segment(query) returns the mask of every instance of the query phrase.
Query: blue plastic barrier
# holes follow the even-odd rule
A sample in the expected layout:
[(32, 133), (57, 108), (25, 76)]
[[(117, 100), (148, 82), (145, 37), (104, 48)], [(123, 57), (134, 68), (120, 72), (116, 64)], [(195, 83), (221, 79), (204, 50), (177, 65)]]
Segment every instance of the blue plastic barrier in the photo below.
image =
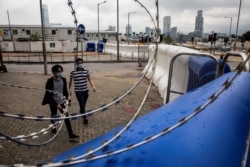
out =
[(97, 51), (98, 53), (102, 53), (104, 48), (104, 43), (102, 42), (98, 42), (97, 47)]
[[(188, 86), (187, 91), (188, 91), (201, 86), (215, 79), (216, 75), (216, 64), (211, 58), (198, 56), (191, 56), (189, 60), (189, 75)], [(226, 62), (224, 72), (225, 73), (231, 72), (230, 67)], [(220, 59), (218, 59), (220, 65), (222, 62), (222, 60)]]
[(95, 43), (93, 42), (87, 42), (87, 46), (86, 50), (90, 52), (95, 52)]
[(210, 81), (214, 80), (216, 76), (216, 63), (211, 58), (207, 57), (200, 57), (194, 56), (196, 57), (191, 56), (189, 60), (189, 72), (188, 89), (186, 90), (190, 90), (201, 86)]
[[(226, 90), (215, 100), (202, 111), (181, 126), (166, 134), (148, 143), (133, 149), (118, 154), (76, 165), (75, 166), (118, 167), (236, 167), (240, 166), (246, 149), (246, 141), (248, 137), (250, 122), (250, 73), (241, 73), (233, 82), (231, 86)], [(183, 118), (188, 116), (194, 112), (198, 107), (206, 103), (214, 93), (221, 89), (223, 84), (226, 80), (235, 74), (230, 72), (178, 98), (162, 107), (155, 110), (146, 115), (142, 116), (132, 123), (131, 127), (116, 141), (111, 143), (108, 147), (94, 154), (99, 155), (124, 148), (142, 141), (151, 136), (158, 134), (177, 123)], [(111, 138), (122, 127), (119, 127), (95, 139), (52, 158), (52, 162), (57, 162), (86, 153), (89, 148), (95, 148), (100, 145), (103, 141)], [(250, 166), (249, 162), (246, 166)]]

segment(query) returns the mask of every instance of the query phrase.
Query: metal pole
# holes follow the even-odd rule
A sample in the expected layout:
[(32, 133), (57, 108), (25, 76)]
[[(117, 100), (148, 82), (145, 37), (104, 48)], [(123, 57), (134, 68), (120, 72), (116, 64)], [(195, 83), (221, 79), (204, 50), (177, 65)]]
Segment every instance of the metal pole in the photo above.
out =
[(98, 39), (97, 44), (99, 41), (99, 7), (100, 3), (99, 2), (97, 6), (98, 8)]
[(47, 60), (46, 53), (45, 38), (45, 33), (44, 22), (44, 18), (42, 6), (42, 0), (40, 0), (40, 6), (41, 20), (42, 35), (42, 45), (43, 51), (44, 65), (44, 74), (46, 75), (48, 74), (47, 69)]
[(98, 7), (97, 11), (98, 9), (98, 43), (100, 39), (99, 34), (99, 5), (107, 2), (106, 0), (102, 2), (97, 4), (97, 9)]
[(10, 24), (10, 19), (8, 9), (7, 12), (8, 18), (9, 28), (11, 39), (12, 42), (13, 38), (13, 37)]
[(239, 8), (238, 17), (237, 23), (236, 34), (236, 38), (235, 36), (236, 40), (235, 38), (234, 48), (234, 52), (236, 49), (236, 44), (238, 32), (238, 28), (240, 15), (241, 6), (242, 0), (240, 0)]
[(229, 18), (230, 19), (230, 23), (229, 36), (229, 40), (231, 46), (231, 33), (232, 21), (232, 17), (223, 17), (225, 18)]
[[(159, 37), (159, 7), (158, 0), (156, 0), (157, 14), (156, 18), (157, 16), (156, 20), (157, 18), (157, 40)], [(158, 43), (157, 44), (158, 46)]]
[(230, 45), (231, 43), (231, 33), (232, 21), (232, 16), (230, 19), (230, 29), (229, 33)]
[(130, 13), (128, 13), (128, 20), (127, 33), (127, 39), (129, 45), (129, 17)]
[(117, 0), (117, 60), (119, 63), (119, 0)]

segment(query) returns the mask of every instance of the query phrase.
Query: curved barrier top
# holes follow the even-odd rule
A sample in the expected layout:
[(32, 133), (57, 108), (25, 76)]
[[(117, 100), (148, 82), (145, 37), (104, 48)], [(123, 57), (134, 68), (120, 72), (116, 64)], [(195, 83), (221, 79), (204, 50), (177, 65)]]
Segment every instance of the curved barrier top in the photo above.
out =
[[(167, 88), (169, 77), (169, 73), (170, 63), (174, 56), (181, 53), (192, 53), (197, 54), (202, 52), (199, 52), (199, 51), (180, 46), (166, 45), (162, 44), (158, 46), (158, 51), (154, 77), (153, 75), (153, 71), (152, 67), (149, 67), (148, 73), (146, 75), (147, 78), (150, 79), (152, 78), (154, 83), (158, 88), (160, 94), (163, 99), (163, 102), (165, 105), (167, 92)], [(188, 55), (180, 57), (176, 62), (174, 67), (172, 77), (173, 75), (173, 81), (174, 89), (179, 92), (186, 92), (188, 87), (189, 75), (189, 57)], [(150, 63), (153, 58), (154, 54), (154, 44), (149, 47), (149, 61)], [(180, 95), (176, 94), (173, 94), (170, 99), (172, 100)], [(145, 68), (146, 70), (150, 64), (147, 64)], [(145, 70), (142, 72), (144, 73), (147, 71)]]
[[(131, 45), (124, 44), (120, 44), (119, 47), (119, 52), (120, 56), (125, 57), (133, 57), (138, 58), (138, 54), (139, 56), (140, 57), (147, 57), (148, 55), (148, 45), (139, 45), (135, 44)], [(117, 44), (107, 43), (105, 44), (104, 53), (115, 55), (117, 54)]]
[[(250, 90), (250, 73), (243, 72), (235, 78), (230, 87), (225, 90), (214, 100), (201, 111), (188, 120), (186, 119), (195, 111), (200, 109), (202, 105), (206, 104), (208, 100), (213, 98), (215, 93), (221, 90), (223, 84), (236, 73), (230, 72), (184, 95), (179, 97), (173, 101), (139, 118), (133, 122), (127, 132), (123, 134), (118, 140), (110, 144), (106, 148), (87, 158), (90, 161), (74, 166), (117, 167), (135, 167), (139, 166), (148, 167), (156, 166), (173, 167), (192, 167), (197, 166), (208, 167), (241, 166), (244, 160), (248, 161), (250, 157), (247, 155), (248, 145), (246, 144), (249, 139), (250, 111), (250, 98), (249, 94)], [(81, 155), (87, 152), (90, 148), (94, 148), (111, 136), (122, 127), (119, 127), (93, 140), (61, 154), (53, 158), (51, 162), (62, 162), (67, 163), (68, 158)], [(151, 141), (153, 136), (168, 131), (168, 132)], [(106, 155), (106, 157), (94, 160), (90, 160), (92, 157)], [(149, 141), (144, 144), (134, 148), (135, 145), (142, 141)], [(116, 151), (125, 148), (124, 151), (114, 155), (111, 154)], [(250, 166), (249, 162), (246, 166)]]

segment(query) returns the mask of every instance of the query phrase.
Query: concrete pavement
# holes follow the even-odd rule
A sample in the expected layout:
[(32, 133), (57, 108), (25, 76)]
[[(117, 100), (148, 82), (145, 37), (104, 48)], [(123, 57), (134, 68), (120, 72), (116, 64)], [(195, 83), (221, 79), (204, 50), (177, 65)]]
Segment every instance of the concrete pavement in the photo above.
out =
[[(38, 147), (29, 147), (6, 141), (0, 139), (0, 165), (10, 165), (17, 164), (34, 165), (42, 161), (45, 161), (58, 154), (93, 139), (110, 130), (126, 123), (132, 118), (145, 94), (149, 81), (143, 78), (142, 83), (133, 91), (131, 95), (122, 100), (118, 105), (111, 106), (105, 111), (99, 112), (89, 117), (89, 127), (84, 127), (81, 117), (71, 121), (74, 132), (81, 137), (78, 142), (69, 142), (65, 124), (57, 137), (51, 142), (46, 145)], [(110, 63), (106, 64), (98, 63), (93, 63), (85, 65), (91, 72), (92, 77), (97, 89), (95, 93), (91, 91), (87, 105), (87, 109), (96, 109), (105, 104), (112, 102), (116, 97), (120, 96), (132, 87), (141, 74), (142, 68), (137, 66), (137, 63)], [(41, 102), (44, 94), (44, 90), (23, 89), (0, 85), (0, 111), (15, 114), (23, 114), (31, 116), (43, 116), (50, 117), (50, 111), (48, 106), (42, 106)], [(43, 75), (43, 66), (35, 65), (30, 66), (28, 65), (24, 66), (13, 64), (7, 65), (8, 73), (0, 73), (0, 82), (3, 82), (25, 86), (40, 88), (44, 88), (47, 79), (50, 75)], [(4, 117), (0, 117), (0, 132), (10, 136), (26, 135), (40, 130), (47, 127), (50, 123), (49, 121), (42, 121), (22, 120)], [(153, 86), (140, 114), (140, 116), (162, 105), (162, 101), (157, 88)], [(72, 98), (72, 105), (69, 109), (69, 113), (79, 113), (79, 108), (74, 92)], [(44, 142), (50, 138), (53, 134), (49, 133), (34, 140), (27, 140), (27, 142), (35, 144)], [(64, 64), (64, 75), (68, 80), (70, 71), (73, 67), (72, 64)]]

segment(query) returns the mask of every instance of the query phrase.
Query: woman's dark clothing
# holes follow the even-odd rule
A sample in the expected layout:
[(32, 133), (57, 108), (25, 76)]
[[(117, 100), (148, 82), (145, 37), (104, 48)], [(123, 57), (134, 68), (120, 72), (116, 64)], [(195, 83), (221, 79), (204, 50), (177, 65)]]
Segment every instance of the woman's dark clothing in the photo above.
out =
[[(69, 136), (72, 136), (73, 133), (70, 121), (69, 119), (65, 119), (65, 121), (64, 119), (65, 123)], [(51, 115), (52, 118), (56, 118), (57, 116), (57, 105), (52, 105), (54, 104), (50, 105)], [(55, 120), (51, 120), (51, 122), (53, 125), (56, 121)], [(64, 104), (59, 104), (64, 108), (65, 108)], [(58, 111), (61, 111), (59, 112), (63, 113), (63, 109)], [(65, 115), (67, 118), (68, 114), (68, 113), (66, 113)]]
[[(51, 104), (49, 105), (53, 104), (56, 104), (54, 100), (53, 101), (53, 97), (54, 93), (47, 91), (46, 90), (45, 94), (42, 104), (42, 105)], [(50, 90), (54, 91), (53, 90), (54, 84), (53, 82), (54, 78), (52, 77), (48, 79), (46, 84), (45, 89)], [(67, 87), (66, 78), (62, 77), (61, 78), (63, 81), (63, 97), (64, 95), (67, 100), (68, 98), (68, 94), (69, 96), (67, 89)]]
[[(52, 92), (46, 91), (48, 90), (52, 90), (53, 92), (54, 84), (54, 78), (52, 77), (48, 79), (45, 87), (46, 89), (46, 90), (42, 103), (42, 105), (50, 104), (51, 116), (53, 118), (57, 117), (57, 106), (58, 104), (53, 100), (54, 93)], [(63, 95), (66, 99), (68, 98), (67, 83), (65, 78), (63, 77), (61, 77), (61, 78), (63, 82)], [(69, 136), (72, 136), (73, 133), (70, 121), (69, 119), (64, 119)], [(57, 122), (55, 120), (51, 120), (51, 123), (55, 124), (53, 123)], [(64, 104), (59, 104), (63, 107), (61, 108), (65, 108)], [(63, 113), (63, 110), (58, 110), (62, 113)], [(66, 113), (66, 116), (68, 116), (68, 113)]]

